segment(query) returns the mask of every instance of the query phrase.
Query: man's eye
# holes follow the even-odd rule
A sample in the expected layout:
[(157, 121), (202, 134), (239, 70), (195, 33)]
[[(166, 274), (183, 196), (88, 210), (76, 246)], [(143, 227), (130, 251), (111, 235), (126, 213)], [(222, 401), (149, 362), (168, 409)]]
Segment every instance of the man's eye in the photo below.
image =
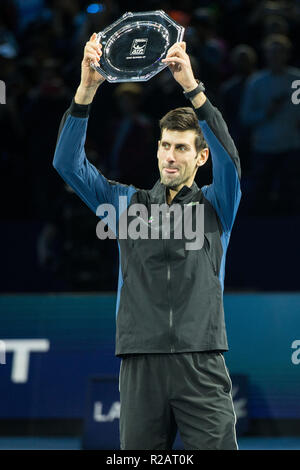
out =
[(178, 147), (180, 151), (184, 151), (185, 150), (185, 146), (180, 146)]

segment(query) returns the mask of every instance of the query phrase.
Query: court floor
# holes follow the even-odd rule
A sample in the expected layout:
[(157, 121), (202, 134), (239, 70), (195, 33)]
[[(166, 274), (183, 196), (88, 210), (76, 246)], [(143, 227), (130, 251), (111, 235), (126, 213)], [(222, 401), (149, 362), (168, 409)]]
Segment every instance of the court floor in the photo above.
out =
[[(48, 437), (0, 437), (0, 450), (81, 450), (81, 439), (72, 437), (62, 437), (58, 438)], [(240, 450), (300, 450), (300, 436), (298, 437), (250, 437), (245, 437), (239, 438), (238, 442)]]

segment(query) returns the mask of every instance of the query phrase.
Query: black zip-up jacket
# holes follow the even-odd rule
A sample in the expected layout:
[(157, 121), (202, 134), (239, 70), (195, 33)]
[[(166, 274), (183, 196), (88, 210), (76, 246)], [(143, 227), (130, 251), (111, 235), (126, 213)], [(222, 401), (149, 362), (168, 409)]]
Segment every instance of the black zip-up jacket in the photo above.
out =
[[(240, 186), (240, 164), (238, 154), (221, 114), (207, 99), (201, 107), (195, 110), (212, 158), (213, 174), (212, 184), (199, 188), (195, 183), (190, 187), (184, 186), (175, 197), (170, 206), (166, 205), (166, 215), (155, 220), (152, 215), (152, 207), (166, 203), (166, 187), (158, 181), (151, 190), (140, 189), (108, 180), (87, 160), (84, 148), (90, 106), (77, 105), (74, 100), (62, 118), (53, 164), (57, 171), (82, 199), (114, 232), (118, 241), (120, 258), (116, 316), (116, 355), (147, 353), (173, 353), (214, 350), (228, 350), (223, 305), (223, 295), (226, 251), (241, 195)], [(175, 224), (168, 239), (161, 234), (170, 213), (173, 220), (172, 212), (174, 205), (186, 210), (190, 206), (192, 222), (204, 236), (200, 248), (189, 249), (190, 238), (186, 238), (184, 230), (181, 238), (173, 237)], [(144, 223), (148, 230), (156, 225), (159, 235), (157, 239), (120, 236), (120, 227), (127, 223), (127, 228), (133, 222), (140, 222), (140, 229)], [(197, 226), (196, 207), (204, 208), (204, 224)], [(139, 216), (135, 204), (143, 204), (147, 215)]]

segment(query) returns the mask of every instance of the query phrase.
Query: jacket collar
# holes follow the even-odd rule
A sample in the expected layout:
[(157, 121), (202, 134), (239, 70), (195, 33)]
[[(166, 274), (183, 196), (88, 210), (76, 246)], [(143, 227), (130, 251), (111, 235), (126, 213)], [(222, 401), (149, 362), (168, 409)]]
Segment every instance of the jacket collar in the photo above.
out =
[[(151, 202), (156, 203), (163, 204), (161, 203), (166, 203), (166, 193), (167, 187), (158, 180), (150, 191), (149, 191)], [(189, 201), (199, 191), (199, 187), (194, 181), (191, 187), (186, 186), (186, 185), (182, 187), (175, 197), (172, 202), (182, 202)]]

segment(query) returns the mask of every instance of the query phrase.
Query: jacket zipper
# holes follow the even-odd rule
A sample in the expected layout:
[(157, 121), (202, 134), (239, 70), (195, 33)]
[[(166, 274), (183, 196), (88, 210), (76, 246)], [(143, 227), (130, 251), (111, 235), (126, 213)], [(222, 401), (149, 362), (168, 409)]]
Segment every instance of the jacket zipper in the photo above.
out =
[[(173, 314), (172, 307), (170, 307), (169, 322), (170, 328), (172, 328), (173, 324)], [(170, 282), (170, 265), (168, 262), (167, 269), (167, 275), (168, 285)], [(169, 293), (169, 288), (168, 291)]]
[[(167, 291), (169, 304), (170, 308), (169, 313), (169, 321), (170, 333), (171, 339), (172, 337), (173, 323), (173, 312), (171, 304), (170, 291), (170, 283), (171, 275), (170, 262), (169, 262), (167, 250), (165, 244), (165, 252), (167, 260)], [(172, 339), (171, 340), (171, 352), (172, 354), (175, 350), (175, 349), (172, 343)], [(169, 208), (168, 211), (167, 216), (169, 216)]]
[[(168, 289), (167, 287), (168, 294), (168, 298), (170, 307), (169, 314), (169, 324), (171, 337), (172, 337), (173, 323), (173, 312), (171, 304), (170, 293), (170, 281), (171, 277), (170, 272), (170, 264), (168, 261), (167, 268), (167, 283)], [(174, 347), (171, 341), (171, 353), (175, 352), (174, 351)]]

